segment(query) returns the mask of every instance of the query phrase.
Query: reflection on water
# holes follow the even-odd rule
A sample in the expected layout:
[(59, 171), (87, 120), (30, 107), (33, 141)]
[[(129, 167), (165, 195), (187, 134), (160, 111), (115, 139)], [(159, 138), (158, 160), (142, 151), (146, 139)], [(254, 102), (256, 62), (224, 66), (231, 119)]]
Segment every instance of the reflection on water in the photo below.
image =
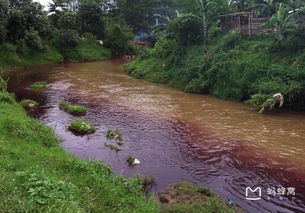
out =
[[(99, 62), (75, 64), (67, 64), (59, 66), (38, 67), (18, 77), (11, 77), (10, 84), (10, 90), (17, 93), (17, 98), (29, 98), (37, 100), (42, 104), (38, 112), (33, 115), (45, 123), (55, 128), (56, 132), (64, 139), (62, 146), (68, 151), (81, 158), (102, 159), (107, 163), (112, 164), (116, 173), (121, 173), (126, 176), (131, 176), (136, 173), (149, 174), (155, 176), (156, 184), (151, 190), (156, 192), (167, 184), (172, 182), (185, 180), (208, 187), (225, 199), (230, 199), (250, 212), (305, 212), (305, 114), (301, 112), (279, 111), (269, 114), (261, 115), (244, 104), (220, 100), (209, 96), (188, 94), (176, 90), (162, 85), (154, 84), (132, 78), (123, 72), (119, 61)], [(57, 106), (58, 102), (64, 99), (73, 103), (82, 104), (88, 106), (88, 114), (82, 118), (94, 124), (98, 129), (96, 133), (90, 136), (78, 137), (67, 131), (66, 126), (76, 118), (60, 110)], [(123, 131), (124, 144), (123, 151), (116, 153), (105, 147), (105, 131), (110, 128), (117, 128)], [(279, 196), (268, 198), (266, 191), (268, 187), (296, 187), (296, 196), (285, 196), (281, 201)], [(259, 187), (263, 189), (263, 195), (261, 201), (246, 201), (245, 196), (245, 187)], [(46, 80), (50, 83), (43, 93), (26, 88), (29, 84), (38, 80)], [(126, 156), (130, 153), (141, 160), (141, 165), (130, 168), (126, 162)]]

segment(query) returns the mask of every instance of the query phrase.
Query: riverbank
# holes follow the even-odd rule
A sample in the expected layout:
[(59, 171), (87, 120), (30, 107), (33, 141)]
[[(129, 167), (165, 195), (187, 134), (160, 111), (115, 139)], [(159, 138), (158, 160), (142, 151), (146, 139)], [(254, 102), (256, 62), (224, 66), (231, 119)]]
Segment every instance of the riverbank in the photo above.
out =
[(95, 40), (90, 39), (86, 38), (82, 38), (76, 47), (66, 48), (62, 49), (58, 47), (51, 43), (45, 44), (43, 50), (34, 50), (27, 47), (23, 47), (26, 49), (22, 49), (16, 44), (8, 43), (4, 43), (0, 45), (0, 72), (4, 70), (11, 69), (28, 66), (47, 64), (55, 64), (67, 62), (79, 62), (90, 61), (103, 60), (111, 58), (111, 51), (103, 46)]
[(111, 167), (100, 162), (82, 161), (68, 154), (59, 146), (60, 140), (54, 133), (52, 129), (29, 117), (23, 109), (14, 99), (11, 95), (4, 91), (0, 93), (0, 130), (1, 134), (0, 139), (0, 153), (1, 157), (0, 162), (0, 175), (1, 179), (0, 188), (1, 199), (0, 206), (1, 211), (6, 212), (96, 212), (102, 209), (107, 212), (158, 212), (159, 208), (158, 204), (152, 199), (146, 199), (143, 194), (141, 180), (139, 177), (129, 178), (128, 179), (121, 176), (113, 176)]
[[(52, 129), (32, 118), (28, 117), (26, 112), (15, 100), (13, 96), (5, 91), (5, 82), (1, 80), (0, 105), (0, 112), (2, 116), (0, 118), (0, 153), (1, 157), (0, 162), (0, 175), (1, 179), (0, 188), (0, 192), (2, 199), (0, 202), (0, 210), (4, 212), (95, 212), (101, 211), (106, 212), (180, 212), (184, 209), (190, 209), (194, 212), (207, 212), (220, 209), (224, 212), (233, 212), (232, 208), (228, 206), (215, 195), (207, 196), (203, 194), (206, 202), (194, 199), (192, 203), (186, 203), (180, 202), (181, 206), (176, 203), (171, 211), (171, 205), (166, 205), (166, 208), (161, 208), (159, 203), (153, 197), (146, 199), (143, 190), (143, 180), (139, 175), (132, 178), (124, 178), (122, 175), (114, 176), (111, 167), (100, 162), (81, 160), (66, 153), (59, 145), (61, 141), (54, 133)], [(200, 193), (199, 189), (195, 190), (196, 194)]]
[(252, 104), (257, 108), (261, 108), (264, 102), (274, 94), (281, 93), (284, 95), (284, 107), (304, 109), (304, 101), (305, 87), (303, 81), (305, 77), (305, 47), (299, 39), (301, 37), (292, 37), (281, 43), (275, 42), (273, 37), (265, 36), (259, 36), (251, 37), (243, 36), (235, 32), (231, 32), (214, 40), (208, 45), (192, 46), (181, 49), (177, 46), (175, 40), (170, 38), (162, 37), (157, 42), (156, 47), (141, 55), (136, 61), (132, 62), (125, 67), (126, 72), (135, 77), (143, 79), (152, 82), (163, 83), (189, 93), (211, 94), (219, 98), (240, 101), (246, 101), (250, 99)]

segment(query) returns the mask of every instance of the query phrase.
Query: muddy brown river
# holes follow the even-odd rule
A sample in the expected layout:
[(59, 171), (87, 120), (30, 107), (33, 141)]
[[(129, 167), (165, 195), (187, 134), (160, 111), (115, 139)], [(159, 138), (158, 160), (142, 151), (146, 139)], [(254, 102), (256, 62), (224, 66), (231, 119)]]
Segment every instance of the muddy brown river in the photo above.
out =
[[(155, 176), (155, 184), (151, 187), (150, 192), (157, 192), (169, 183), (180, 181), (187, 181), (207, 187), (226, 200), (231, 200), (242, 208), (249, 212), (305, 212), (305, 113), (285, 110), (279, 110), (269, 114), (260, 115), (249, 106), (242, 103), (221, 100), (205, 95), (187, 94), (164, 85), (154, 84), (133, 78), (124, 73), (122, 67), (122, 61), (118, 60), (109, 61), (34, 67), (10, 73), (9, 90), (15, 93), (18, 100), (25, 98), (33, 99), (40, 102), (41, 106), (32, 115), (44, 123), (54, 128), (57, 134), (63, 138), (62, 147), (67, 151), (82, 159), (103, 159), (105, 163), (111, 164), (116, 174), (122, 174), (129, 177), (137, 173)], [(90, 122), (97, 127), (97, 133), (82, 137), (73, 135), (65, 127), (77, 118), (58, 109), (58, 102), (62, 100), (66, 100), (72, 103), (85, 105), (88, 109), (87, 115), (80, 118)], [(104, 134), (109, 128), (122, 130), (124, 143), (123, 150), (119, 152), (111, 151), (104, 143), (109, 143)], [(27, 89), (32, 82), (46, 80), (49, 84), (43, 92)], [(130, 153), (141, 161), (140, 165), (131, 168), (126, 162), (126, 157)], [(246, 187), (256, 188), (261, 187), (254, 193), (249, 192), (246, 198)], [(258, 200), (248, 200), (254, 197)], [(262, 196), (258, 194), (260, 188)]]

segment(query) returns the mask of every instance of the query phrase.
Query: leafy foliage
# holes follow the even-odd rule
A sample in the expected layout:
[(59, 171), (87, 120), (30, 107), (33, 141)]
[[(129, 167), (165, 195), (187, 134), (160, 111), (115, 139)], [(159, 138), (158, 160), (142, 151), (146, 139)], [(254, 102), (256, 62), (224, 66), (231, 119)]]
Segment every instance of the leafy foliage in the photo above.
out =
[(128, 54), (132, 51), (129, 45), (128, 44), (128, 40), (132, 39), (134, 36), (133, 32), (132, 34), (132, 29), (125, 25), (123, 25), (114, 22), (110, 20), (107, 23), (106, 28), (106, 32), (105, 47), (106, 47), (110, 48), (113, 54), (116, 55)]
[(39, 34), (40, 33), (32, 28), (28, 29), (30, 30), (25, 30), (25, 34), (24, 38), (27, 44), (35, 50), (43, 50), (44, 48), (43, 42), (42, 41), (39, 35)]
[(23, 188), (27, 191), (29, 198), (26, 205), (33, 205), (31, 206), (36, 207), (51, 205), (55, 208), (61, 208), (66, 209), (70, 208), (75, 205), (74, 201), (76, 197), (80, 193), (76, 186), (71, 183), (66, 183), (65, 181), (61, 181), (50, 179), (46, 177), (43, 177), (35, 173), (31, 173), (29, 170), (25, 172), (17, 172), (17, 176), (23, 183)]

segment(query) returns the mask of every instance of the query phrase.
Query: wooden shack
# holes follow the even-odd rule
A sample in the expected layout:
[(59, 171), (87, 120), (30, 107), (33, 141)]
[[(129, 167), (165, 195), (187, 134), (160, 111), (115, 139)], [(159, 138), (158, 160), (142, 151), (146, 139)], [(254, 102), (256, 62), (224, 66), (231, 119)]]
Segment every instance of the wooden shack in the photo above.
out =
[(246, 34), (250, 36), (252, 35), (267, 34), (269, 29), (264, 28), (263, 25), (270, 19), (268, 18), (257, 18), (255, 12), (253, 11), (251, 12), (240, 12), (223, 15), (221, 19), (221, 27), (224, 31), (237, 30), (241, 32), (242, 34)]

